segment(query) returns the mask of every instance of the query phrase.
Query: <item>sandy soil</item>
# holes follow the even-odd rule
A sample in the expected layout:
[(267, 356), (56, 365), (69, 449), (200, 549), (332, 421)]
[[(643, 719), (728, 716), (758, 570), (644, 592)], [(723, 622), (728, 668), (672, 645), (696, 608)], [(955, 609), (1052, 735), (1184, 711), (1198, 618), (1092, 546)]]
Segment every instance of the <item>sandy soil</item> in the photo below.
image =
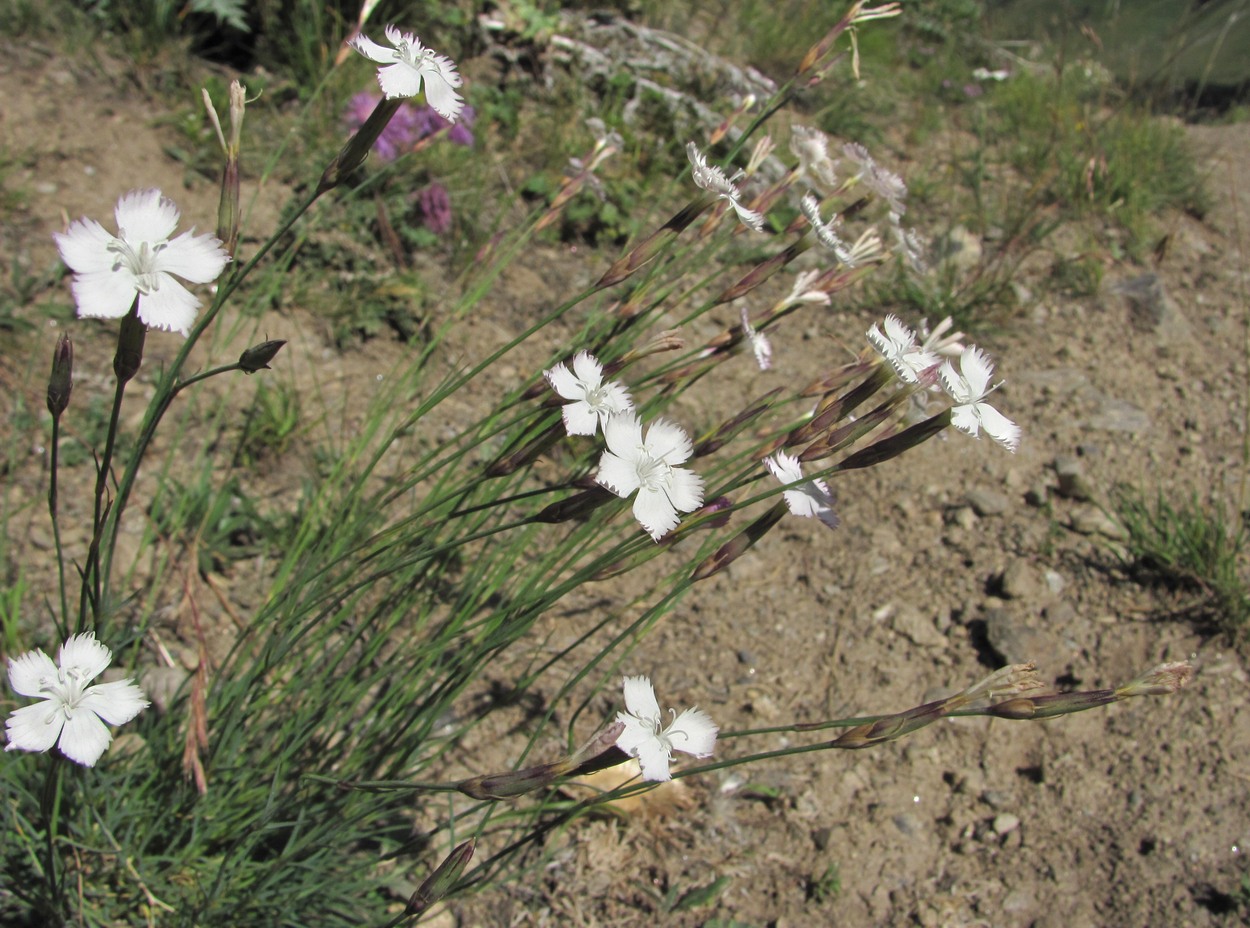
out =
[[(1171, 245), (1158, 268), (1110, 266), (1101, 295), (1074, 301), (1055, 299), (1036, 280), (1023, 282), (1037, 294), (1008, 333), (987, 344), (1007, 381), (997, 405), (1026, 429), (1017, 455), (961, 435), (838, 483), (843, 526), (835, 535), (792, 519), (723, 575), (700, 586), (640, 648), (636, 659), (674, 706), (697, 701), (727, 728), (753, 727), (904, 708), (975, 681), (1006, 660), (1035, 659), (1045, 678), (1080, 690), (1122, 683), (1161, 660), (1191, 659), (1197, 676), (1184, 693), (1038, 724), (956, 719), (875, 751), (805, 755), (688, 782), (685, 797), (650, 814), (588, 822), (564, 836), (543, 884), (453, 903), (444, 918), (465, 925), (764, 925), (1223, 926), (1245, 915), (1228, 897), (1247, 868), (1247, 677), (1244, 657), (1187, 621), (1162, 618), (1160, 593), (1129, 582), (1115, 567), (1092, 502), (1059, 494), (1056, 469), (1078, 469), (1095, 502), (1117, 485), (1237, 489), (1246, 398), (1246, 258), (1250, 245), (1250, 125), (1191, 129), (1196, 155), (1209, 171), (1217, 206), (1204, 222), (1169, 216)], [(164, 151), (168, 133), (124, 82), (61, 66), (48, 53), (5, 44), (0, 60), (0, 135), (20, 162), (4, 185), (27, 193), (0, 224), (0, 241), (8, 258), (37, 273), (55, 261), (49, 233), (77, 215), (108, 216), (119, 191), (153, 184), (176, 194), (186, 216), (215, 216), (215, 186), (192, 179)], [(741, 364), (731, 388), (757, 394), (818, 366), (834, 344), (857, 350), (870, 319), (831, 310), (781, 328), (774, 341), (778, 369), (763, 374)], [(290, 376), (349, 386), (370, 382), (392, 362), (396, 348), (380, 340), (347, 355), (330, 352), (316, 326), (295, 312), (274, 318), (267, 335), (292, 340)], [(45, 461), (37, 426), (13, 437), (26, 444), (5, 484), (13, 543), (48, 544), (36, 491)], [(533, 280), (477, 325), (504, 327), (542, 300), (553, 274), (574, 283), (603, 267), (597, 255), (550, 252), (515, 273)], [(52, 324), (39, 320), (40, 331), (2, 359), (6, 401), (40, 410)], [(75, 322), (82, 394), (107, 383), (108, 336)], [(1142, 320), (1116, 285), (1156, 272), (1170, 301), (1161, 323)], [(659, 896), (708, 884), (721, 875), (731, 880), (714, 905), (657, 915)], [(836, 865), (842, 892), (824, 900), (812, 887)], [(171, 336), (150, 339), (149, 364), (177, 347)], [(766, 735), (748, 746), (762, 751), (800, 740)]]

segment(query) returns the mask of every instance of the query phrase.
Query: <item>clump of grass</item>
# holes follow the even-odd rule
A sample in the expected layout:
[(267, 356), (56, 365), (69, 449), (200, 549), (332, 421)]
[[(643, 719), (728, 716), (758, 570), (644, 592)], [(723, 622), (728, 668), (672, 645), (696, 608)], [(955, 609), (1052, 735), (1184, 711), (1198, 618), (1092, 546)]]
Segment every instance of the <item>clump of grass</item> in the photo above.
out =
[(1048, 197), (1071, 216), (1103, 216), (1124, 232), (1128, 254), (1135, 255), (1151, 241), (1150, 218), (1165, 210), (1178, 209), (1201, 217), (1209, 207), (1209, 199), (1180, 125), (1157, 118), (1137, 106), (1115, 100), (1093, 71), (1072, 68), (1058, 75), (1037, 75), (1022, 71), (995, 91), (994, 102), (1000, 118), (997, 125), (1008, 161), (1030, 182), (1040, 181)]
[(1202, 617), (1243, 645), (1250, 630), (1250, 563), (1247, 559), (1247, 520), (1229, 518), (1223, 505), (1213, 502), (1205, 503), (1195, 494), (1176, 503), (1160, 493), (1152, 502), (1136, 491), (1123, 490), (1115, 501), (1115, 509), (1128, 535), (1123, 558), (1143, 576), (1196, 596), (1183, 610)]

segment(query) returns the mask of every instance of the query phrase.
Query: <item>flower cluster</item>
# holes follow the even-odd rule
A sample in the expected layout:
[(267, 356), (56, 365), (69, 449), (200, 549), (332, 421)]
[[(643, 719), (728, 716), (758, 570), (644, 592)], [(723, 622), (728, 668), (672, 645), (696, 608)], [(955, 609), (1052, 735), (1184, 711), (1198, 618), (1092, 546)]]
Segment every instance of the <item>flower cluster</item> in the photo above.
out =
[(60, 648), (56, 663), (38, 649), (9, 660), (9, 684), (20, 695), (43, 700), (38, 703), (15, 710), (6, 722), (7, 750), (45, 752), (55, 746), (69, 759), (86, 766), (94, 766), (111, 742), (112, 736), (105, 724), (119, 725), (129, 721), (150, 704), (141, 690), (131, 679), (87, 686), (111, 664), (112, 653), (89, 632), (70, 637)]
[(571, 372), (563, 362), (543, 372), (553, 391), (568, 401), (561, 410), (568, 435), (593, 435), (602, 427), (607, 448), (602, 454), (596, 478), (598, 483), (623, 499), (637, 492), (632, 513), (646, 531), (657, 541), (677, 526), (680, 512), (691, 512), (703, 505), (703, 480), (692, 471), (677, 466), (690, 458), (693, 450), (689, 436), (678, 426), (659, 418), (651, 424), (644, 439), (641, 419), (634, 413), (630, 393), (617, 382), (604, 382), (602, 366), (595, 357), (584, 351), (575, 355)]
[(874, 324), (867, 333), (868, 340), (900, 379), (907, 384), (932, 384), (935, 379), (953, 402), (951, 424), (975, 437), (983, 431), (1011, 452), (1017, 449), (1021, 435), (1020, 428), (990, 405), (985, 398), (1000, 385), (990, 383), (994, 365), (980, 348), (961, 345), (962, 333), (946, 334), (951, 326), (950, 319), (943, 320), (920, 345), (914, 332), (893, 315), (886, 315), (883, 332)]

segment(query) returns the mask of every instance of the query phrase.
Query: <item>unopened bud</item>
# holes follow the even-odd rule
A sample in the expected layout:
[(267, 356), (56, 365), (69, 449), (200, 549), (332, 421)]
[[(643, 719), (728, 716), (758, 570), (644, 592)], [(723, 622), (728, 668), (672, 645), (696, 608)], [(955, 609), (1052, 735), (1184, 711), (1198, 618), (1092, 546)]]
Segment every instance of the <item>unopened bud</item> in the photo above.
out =
[(724, 569), (748, 550), (779, 522), (783, 519), (788, 511), (784, 503), (778, 503), (766, 513), (723, 545), (713, 554), (697, 566), (690, 579), (696, 582), (709, 578)]
[(743, 296), (760, 286), (782, 268), (811, 247), (813, 241), (807, 237), (794, 243), (781, 252), (758, 265), (750, 271), (734, 285), (727, 289), (716, 298), (713, 305), (718, 305), (730, 302)]
[(517, 447), (517, 442), (486, 467), (487, 475), (493, 477), (507, 476), (531, 463), (558, 441), (566, 432), (563, 422), (559, 420), (537, 436)]
[(473, 777), (457, 784), (456, 789), (466, 795), (479, 800), (498, 800), (515, 798), (554, 783), (556, 779), (570, 772), (574, 766), (565, 761), (535, 766), (505, 773)]
[(552, 784), (558, 779), (576, 772), (582, 774), (624, 762), (628, 757), (608, 754), (610, 762), (595, 766), (595, 761), (611, 751), (624, 729), (624, 723), (614, 722), (600, 730), (574, 753), (557, 762), (535, 766), (505, 773), (474, 777), (457, 784), (456, 789), (472, 798), (483, 800), (510, 799)]
[(409, 916), (422, 914), (431, 906), (449, 893), (459, 879), (474, 854), (475, 843), (472, 839), (456, 847), (421, 885), (408, 901), (405, 914)]
[(659, 332), (646, 342), (632, 349), (621, 358), (620, 366), (623, 367), (640, 359), (655, 354), (683, 349), (685, 342), (677, 329), (670, 329)]
[(595, 286), (596, 291), (619, 283), (656, 258), (687, 228), (717, 200), (711, 193), (704, 193), (686, 206), (627, 254), (613, 264)]
[(1000, 718), (1016, 720), (1040, 720), (1100, 707), (1116, 702), (1119, 698), (1114, 690), (1105, 689), (1101, 690), (1054, 694), (1032, 697), (1019, 697), (989, 706), (984, 710), (985, 714)]
[(849, 456), (837, 465), (837, 470), (848, 470), (873, 466), (898, 455), (920, 444), (938, 433), (951, 423), (951, 410), (947, 409), (942, 412), (897, 434), (879, 441)]
[(344, 147), (325, 169), (316, 191), (318, 196), (339, 185), (364, 162), (370, 150), (403, 102), (403, 98), (382, 98), (360, 128), (348, 141)]
[(124, 384), (134, 377), (141, 365), (143, 354), (147, 328), (137, 317), (137, 299), (135, 304), (121, 320), (117, 348), (113, 364), (115, 373), (119, 382)]
[(581, 520), (597, 509), (616, 498), (611, 492), (601, 487), (596, 487), (571, 496), (546, 507), (533, 517), (533, 521), (543, 523), (559, 523), (571, 520)]
[(772, 408), (774, 401), (783, 393), (783, 388), (778, 387), (764, 395), (754, 404), (723, 423), (713, 431), (709, 437), (695, 446), (691, 456), (697, 458), (713, 453), (731, 440), (752, 419)]
[(263, 369), (270, 369), (269, 364), (285, 344), (286, 340), (269, 340), (244, 350), (238, 361), (240, 369), (249, 375)]
[(70, 338), (63, 333), (58, 339), (54, 350), (51, 373), (49, 378), (46, 401), (48, 409), (54, 419), (58, 418), (69, 405), (73, 384), (73, 347)]

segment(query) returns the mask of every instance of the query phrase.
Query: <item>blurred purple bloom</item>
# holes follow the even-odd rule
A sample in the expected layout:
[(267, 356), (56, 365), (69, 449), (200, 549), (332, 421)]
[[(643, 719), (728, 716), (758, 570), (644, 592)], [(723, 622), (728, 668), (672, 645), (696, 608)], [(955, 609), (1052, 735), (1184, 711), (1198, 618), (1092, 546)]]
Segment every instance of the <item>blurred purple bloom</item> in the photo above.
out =
[[(379, 160), (385, 163), (395, 160), (420, 138), (417, 116), (412, 107), (406, 103), (401, 105), (373, 145), (373, 150)], [(343, 118), (349, 130), (354, 132), (360, 129), (381, 99), (381, 95), (369, 92), (363, 92), (352, 96)]]
[[(455, 125), (449, 122), (428, 105), (415, 106), (403, 102), (372, 147), (379, 161), (391, 162), (409, 150), (419, 141), (450, 127), (447, 136), (450, 142), (468, 147), (473, 146), (474, 138), (471, 129), (475, 119), (475, 110), (468, 105), (463, 108)], [(356, 131), (363, 125), (381, 99), (381, 95), (366, 91), (352, 96), (344, 115), (344, 120), (350, 131)]]
[(437, 235), (443, 235), (450, 231), (452, 223), (451, 205), (447, 189), (435, 181), (417, 193), (417, 204), (425, 227)]

